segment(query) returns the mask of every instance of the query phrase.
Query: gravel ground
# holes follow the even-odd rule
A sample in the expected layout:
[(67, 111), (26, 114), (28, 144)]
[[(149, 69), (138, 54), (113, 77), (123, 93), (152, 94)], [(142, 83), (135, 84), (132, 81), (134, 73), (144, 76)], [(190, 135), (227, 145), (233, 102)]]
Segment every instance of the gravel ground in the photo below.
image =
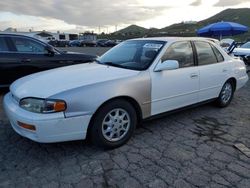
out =
[(0, 187), (50, 187), (54, 188), (61, 187), (125, 187), (129, 188), (146, 187), (168, 187), (185, 188), (196, 187), (217, 188), (230, 187), (249, 188), (250, 184), (250, 158), (247, 157), (234, 147), (234, 143), (242, 143), (250, 148), (250, 81), (246, 86), (236, 93), (234, 99), (229, 107), (223, 109), (217, 108), (210, 104), (205, 105), (189, 110), (184, 111), (159, 119), (146, 122), (141, 127), (136, 130), (135, 134), (127, 144), (119, 148), (109, 151), (97, 148), (84, 141), (79, 141), (51, 144), (42, 144), (36, 143), (20, 136), (14, 132), (4, 114), (2, 107), (3, 92), (0, 97)]

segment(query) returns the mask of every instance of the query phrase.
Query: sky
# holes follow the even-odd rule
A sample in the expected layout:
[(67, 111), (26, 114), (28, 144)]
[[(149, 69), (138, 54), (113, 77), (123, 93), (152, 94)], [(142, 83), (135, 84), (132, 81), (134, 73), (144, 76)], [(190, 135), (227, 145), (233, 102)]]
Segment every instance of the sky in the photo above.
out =
[(2, 0), (0, 3), (0, 30), (3, 30), (9, 27), (17, 28), (18, 31), (27, 31), (31, 29), (36, 31), (40, 30), (70, 32), (80, 32), (89, 31), (110, 33), (123, 28), (129, 25), (134, 24), (149, 28), (153, 27), (158, 28), (162, 28), (175, 23), (179, 23), (185, 21), (199, 21), (212, 16), (227, 8), (250, 8), (250, 0), (167, 0), (91, 0), (38, 0), (40, 1), (32, 0)]

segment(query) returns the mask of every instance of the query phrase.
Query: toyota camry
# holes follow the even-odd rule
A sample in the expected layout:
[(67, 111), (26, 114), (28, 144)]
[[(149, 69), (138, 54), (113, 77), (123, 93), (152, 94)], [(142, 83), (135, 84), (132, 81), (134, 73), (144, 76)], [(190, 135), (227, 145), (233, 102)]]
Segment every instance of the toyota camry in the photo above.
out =
[(43, 143), (57, 142), (84, 139), (88, 137), (97, 145), (108, 148), (118, 147), (126, 143), (131, 137), (139, 122), (158, 115), (210, 101), (215, 101), (219, 107), (225, 107), (229, 105), (234, 95), (235, 91), (243, 87), (248, 80), (245, 64), (241, 60), (232, 58), (213, 42), (209, 40), (200, 38), (144, 38), (129, 40), (121, 43), (104, 54), (93, 63), (76, 65), (60, 68), (29, 75), (14, 82), (10, 88), (10, 92), (4, 96), (4, 108), (14, 130), (19, 134), (32, 140)]

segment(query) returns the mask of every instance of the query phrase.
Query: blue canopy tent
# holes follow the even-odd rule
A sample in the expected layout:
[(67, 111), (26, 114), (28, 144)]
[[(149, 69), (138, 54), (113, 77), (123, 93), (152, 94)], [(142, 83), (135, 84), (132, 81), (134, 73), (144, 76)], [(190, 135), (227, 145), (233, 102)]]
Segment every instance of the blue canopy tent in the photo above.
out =
[(197, 31), (198, 36), (209, 37), (219, 37), (221, 40), (222, 36), (229, 36), (236, 35), (244, 33), (248, 31), (248, 27), (245, 26), (237, 23), (231, 22), (225, 22), (221, 21), (223, 22), (219, 22), (208, 25), (202, 28)]

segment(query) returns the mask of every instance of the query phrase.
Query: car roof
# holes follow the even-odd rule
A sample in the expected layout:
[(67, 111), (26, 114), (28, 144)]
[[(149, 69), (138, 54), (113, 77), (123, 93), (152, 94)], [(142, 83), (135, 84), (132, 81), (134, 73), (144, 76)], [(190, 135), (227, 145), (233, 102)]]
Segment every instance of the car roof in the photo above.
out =
[(210, 41), (216, 43), (217, 41), (217, 40), (212, 38), (196, 37), (152, 37), (148, 38), (144, 38), (130, 39), (131, 40), (149, 40), (169, 42), (179, 41), (188, 40), (193, 40), (206, 41)]
[(17, 36), (22, 37), (33, 38), (35, 37), (28, 36), (24, 34), (8, 33), (0, 33), (0, 36)]

